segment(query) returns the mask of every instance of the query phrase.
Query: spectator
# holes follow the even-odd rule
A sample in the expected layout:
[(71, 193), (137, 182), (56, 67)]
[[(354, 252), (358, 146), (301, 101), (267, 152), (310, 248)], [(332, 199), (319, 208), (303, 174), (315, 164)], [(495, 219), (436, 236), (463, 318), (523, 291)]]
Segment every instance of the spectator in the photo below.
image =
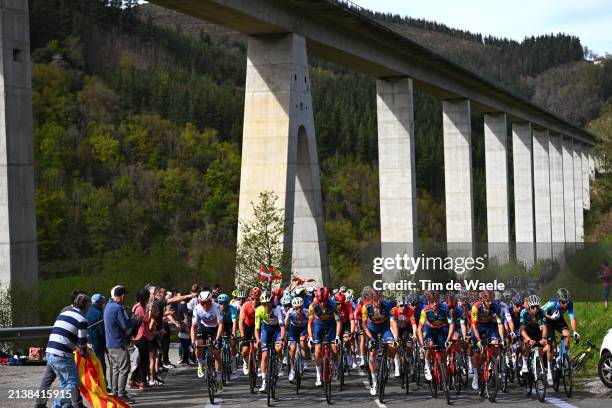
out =
[(604, 304), (604, 310), (607, 311), (608, 307), (608, 301), (612, 279), (612, 272), (610, 269), (608, 261), (605, 258), (602, 264), (602, 271), (600, 276), (599, 276), (602, 281), (603, 289), (603, 294), (602, 296)]
[[(44, 374), (39, 387), (38, 393), (39, 397), (37, 398), (35, 408), (45, 408), (47, 400), (46, 395), (48, 395), (48, 391), (51, 387), (57, 376), (54, 371), (50, 365), (46, 365)], [(65, 311), (73, 308), (73, 304), (76, 298), (79, 294), (86, 293), (81, 290), (76, 289), (71, 292), (70, 297), (70, 304), (64, 307), (60, 312), (61, 313)], [(82, 399), (79, 393), (79, 403), (82, 407)]]
[(47, 363), (53, 370), (55, 374), (59, 379), (61, 388), (64, 393), (64, 398), (54, 402), (54, 406), (69, 406), (76, 408), (80, 406), (79, 398), (80, 394), (79, 388), (80, 382), (77, 368), (74, 357), (74, 351), (78, 348), (81, 355), (85, 358), (87, 357), (87, 320), (85, 316), (91, 303), (89, 296), (82, 293), (77, 295), (71, 308), (63, 311), (58, 316), (51, 332), (46, 350)]
[(187, 303), (187, 307), (191, 315), (198, 302), (197, 297), (201, 290), (200, 289), (199, 284), (195, 283), (191, 286), (191, 290), (190, 292), (191, 298)]
[(126, 386), (130, 369), (130, 356), (127, 348), (128, 344), (128, 337), (141, 322), (129, 318), (123, 306), (123, 303), (127, 294), (127, 289), (122, 286), (115, 286), (111, 291), (111, 299), (105, 308), (104, 313), (106, 345), (108, 352), (111, 365), (111, 378), (112, 394), (129, 403), (136, 402), (126, 393)]
[[(190, 326), (190, 318), (191, 314), (188, 308), (187, 302), (184, 300), (177, 305), (176, 314), (176, 319), (179, 324), (179, 331), (178, 335), (179, 343), (179, 359), (177, 364), (190, 365), (190, 334), (189, 330)], [(176, 294), (181, 296), (181, 293)]]
[[(151, 309), (147, 310), (147, 305), (149, 298), (149, 293), (147, 289), (142, 289), (137, 292), (136, 298), (137, 302), (132, 309), (133, 314), (136, 319), (141, 320), (133, 339), (139, 352), (139, 362), (136, 369), (133, 373), (128, 385), (132, 388), (144, 389), (147, 382), (148, 371), (152, 361), (154, 365), (155, 350), (152, 344), (155, 336), (151, 330)], [(149, 385), (155, 385), (150, 382)]]
[(94, 294), (91, 299), (91, 306), (88, 311), (86, 316), (88, 325), (88, 333), (89, 341), (93, 350), (100, 362), (103, 374), (106, 378), (106, 367), (105, 354), (106, 348), (104, 322), (103, 319), (103, 311), (105, 300), (106, 300), (104, 296), (100, 294)]

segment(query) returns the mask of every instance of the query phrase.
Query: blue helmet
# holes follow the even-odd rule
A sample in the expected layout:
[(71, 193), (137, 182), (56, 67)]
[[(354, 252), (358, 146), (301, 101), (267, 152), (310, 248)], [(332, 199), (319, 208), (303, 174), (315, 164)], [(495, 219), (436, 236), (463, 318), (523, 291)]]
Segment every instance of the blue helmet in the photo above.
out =
[(217, 299), (217, 303), (221, 304), (221, 305), (230, 303), (229, 302), (229, 296), (226, 294), (220, 294)]

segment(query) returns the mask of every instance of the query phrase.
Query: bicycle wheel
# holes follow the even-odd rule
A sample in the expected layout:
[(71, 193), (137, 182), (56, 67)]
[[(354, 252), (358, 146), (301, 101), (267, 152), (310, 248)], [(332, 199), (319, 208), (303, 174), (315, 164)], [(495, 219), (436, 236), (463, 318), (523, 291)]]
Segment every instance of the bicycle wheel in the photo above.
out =
[(224, 343), (222, 351), (222, 382), (224, 386), (228, 384), (231, 374), (231, 357), (228, 343)]
[(301, 383), (302, 373), (302, 363), (303, 365), (301, 352), (300, 345), (298, 344), (296, 352), (294, 359), (294, 378), (296, 386), (296, 394), (299, 394), (300, 387)]
[(249, 356), (248, 366), (249, 370), (249, 382), (250, 392), (253, 393), (255, 392), (256, 383), (257, 379), (257, 371), (256, 362), (255, 351), (252, 347)]
[(461, 393), (462, 377), (461, 357), (459, 352), (454, 351), (451, 356), (451, 361), (450, 374), (448, 379), (449, 381), (449, 390), (450, 388), (454, 389), (456, 395), (459, 395)]
[(377, 379), (379, 396), (379, 403), (383, 403), (384, 399), (384, 395), (387, 378), (387, 367), (388, 363), (387, 358), (387, 352), (386, 348), (384, 348), (378, 367)]
[(414, 347), (414, 363), (413, 380), (417, 386), (418, 387), (422, 386), (421, 385), (421, 372), (422, 368), (423, 368), (421, 363), (420, 354), (418, 350), (418, 347)]
[(408, 353), (405, 353), (403, 357), (402, 363), (403, 367), (402, 378), (402, 384), (405, 390), (405, 393), (408, 394), (410, 393), (410, 387), (411, 367), (412, 365), (411, 358)]
[(343, 390), (344, 386), (344, 380), (345, 358), (345, 347), (343, 343), (340, 347), (339, 353), (337, 373), (338, 380), (340, 384), (340, 390)]
[(492, 359), (491, 363), (489, 375), (490, 375), (487, 382), (487, 393), (489, 401), (493, 403), (496, 401), (497, 395), (500, 387), (499, 366), (499, 360), (498, 362), (499, 357)]
[(436, 365), (434, 363), (434, 367), (430, 368), (430, 370), (433, 370), (432, 375), (432, 380), (428, 382), (432, 396), (433, 398), (437, 398), (438, 388), (438, 374)]
[(438, 376), (440, 383), (440, 388), (444, 393), (446, 400), (447, 404), (451, 404), (449, 390), (448, 377), (446, 367), (442, 362), (440, 357), (437, 361), (437, 366)]
[(276, 353), (274, 353), (273, 362), (273, 374), (271, 378), (272, 380), (272, 399), (276, 399), (276, 391), (277, 387), (278, 379), (279, 364), (282, 364), (281, 360), (278, 357)]
[(534, 373), (535, 377), (535, 383), (536, 393), (537, 397), (540, 402), (544, 402), (546, 394), (546, 377), (541, 357), (538, 357), (536, 361), (536, 372)]
[(271, 405), (272, 400), (273, 384), (273, 361), (274, 357), (273, 357), (271, 352), (269, 349), (268, 354), (268, 359), (266, 367), (267, 371), (268, 379), (266, 383), (266, 390), (267, 406), (270, 407)]
[(331, 369), (331, 363), (327, 346), (324, 351), (323, 362), (323, 383), (326, 401), (328, 404), (332, 404), (331, 385), (331, 376), (332, 378)]
[(573, 388), (573, 381), (572, 368), (571, 363), (567, 355), (564, 355), (562, 359), (562, 377), (563, 385), (565, 393), (568, 398), (572, 396)]
[(214, 373), (211, 369), (210, 364), (207, 360), (206, 369), (205, 367), (206, 372), (205, 375), (207, 379), (207, 385), (210, 404), (214, 404), (216, 391), (216, 381), (214, 377)]

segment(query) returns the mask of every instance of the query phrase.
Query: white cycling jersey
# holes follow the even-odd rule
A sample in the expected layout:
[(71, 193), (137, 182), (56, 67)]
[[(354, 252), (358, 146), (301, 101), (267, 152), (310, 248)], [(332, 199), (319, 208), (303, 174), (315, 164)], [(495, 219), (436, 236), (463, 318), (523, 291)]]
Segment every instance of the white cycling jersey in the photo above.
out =
[(205, 327), (216, 327), (223, 322), (223, 318), (221, 312), (221, 310), (218, 304), (212, 301), (210, 308), (208, 310), (204, 310), (204, 308), (201, 304), (197, 304), (194, 310), (193, 315), (193, 324), (197, 326), (201, 325)]

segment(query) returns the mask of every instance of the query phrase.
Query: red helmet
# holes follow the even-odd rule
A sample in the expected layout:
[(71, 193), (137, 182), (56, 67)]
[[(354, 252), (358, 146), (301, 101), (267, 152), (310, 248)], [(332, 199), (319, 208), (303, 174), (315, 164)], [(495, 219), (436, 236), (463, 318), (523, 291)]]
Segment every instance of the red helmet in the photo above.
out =
[(480, 297), (482, 301), (493, 301), (495, 298), (495, 293), (492, 291), (488, 290), (484, 290), (480, 292)]
[(321, 287), (317, 289), (316, 294), (316, 298), (318, 302), (327, 302), (328, 299), (330, 295), (330, 292), (328, 288), (324, 287)]
[(455, 293), (451, 292), (448, 292), (445, 299), (447, 305), (451, 308), (455, 308), (457, 305), (457, 297)]
[(344, 293), (342, 292), (337, 292), (335, 296), (335, 301), (338, 303), (345, 303), (346, 298)]
[(439, 295), (437, 291), (431, 290), (427, 292), (426, 291), (425, 298), (428, 303), (433, 302), (438, 302), (439, 300)]
[(261, 296), (261, 292), (260, 288), (255, 287), (250, 290), (249, 295), (250, 298), (259, 298), (260, 294)]

